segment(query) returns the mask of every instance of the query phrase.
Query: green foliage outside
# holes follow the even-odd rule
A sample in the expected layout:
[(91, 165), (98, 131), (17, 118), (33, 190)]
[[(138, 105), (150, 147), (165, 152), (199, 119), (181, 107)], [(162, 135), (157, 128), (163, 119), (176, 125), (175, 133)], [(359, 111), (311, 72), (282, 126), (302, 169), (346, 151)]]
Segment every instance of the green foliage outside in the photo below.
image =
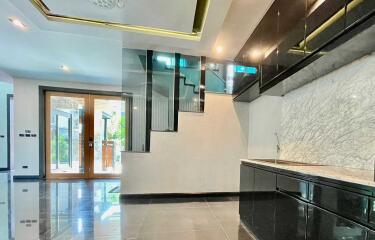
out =
[[(65, 137), (67, 136), (61, 135), (58, 137), (59, 151), (59, 164), (64, 164), (69, 163), (69, 143), (68, 138)], [(57, 160), (56, 155), (56, 148), (57, 146), (56, 142), (56, 138), (53, 134), (51, 144), (52, 164), (56, 164)]]

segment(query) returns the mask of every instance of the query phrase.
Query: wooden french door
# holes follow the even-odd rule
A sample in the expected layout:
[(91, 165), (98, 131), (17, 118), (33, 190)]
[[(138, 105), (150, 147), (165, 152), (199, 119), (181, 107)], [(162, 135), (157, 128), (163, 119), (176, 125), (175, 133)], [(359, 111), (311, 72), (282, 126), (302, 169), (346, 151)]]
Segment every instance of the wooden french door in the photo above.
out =
[(125, 117), (126, 102), (120, 96), (109, 96), (85, 94), (57, 92), (46, 92), (46, 106), (45, 110), (46, 124), (46, 175), (48, 179), (71, 178), (117, 178), (121, 172), (121, 151), (125, 146), (127, 138), (126, 135), (127, 129)]

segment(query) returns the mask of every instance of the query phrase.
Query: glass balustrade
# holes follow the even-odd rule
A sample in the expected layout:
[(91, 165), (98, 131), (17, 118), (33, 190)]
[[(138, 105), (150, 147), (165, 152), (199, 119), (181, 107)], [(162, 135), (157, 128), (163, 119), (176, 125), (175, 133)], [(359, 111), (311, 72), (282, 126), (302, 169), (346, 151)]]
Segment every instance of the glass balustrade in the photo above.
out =
[(175, 55), (172, 53), (160, 52), (154, 51), (152, 59), (152, 130), (163, 131), (174, 131), (174, 94), (175, 72)]
[(179, 111), (196, 112), (200, 112), (200, 97), (199, 93), (200, 93), (201, 69), (201, 61), (200, 57), (195, 56), (181, 55), (180, 64), (180, 75), (179, 106)]
[(129, 113), (130, 127), (128, 149), (129, 151), (142, 152), (147, 151), (147, 143), (146, 136), (147, 132), (146, 123), (146, 110), (147, 76), (146, 71), (147, 65), (146, 60), (147, 52), (146, 50), (128, 49), (123, 49), (123, 56), (122, 89), (123, 93), (131, 102), (129, 108)]

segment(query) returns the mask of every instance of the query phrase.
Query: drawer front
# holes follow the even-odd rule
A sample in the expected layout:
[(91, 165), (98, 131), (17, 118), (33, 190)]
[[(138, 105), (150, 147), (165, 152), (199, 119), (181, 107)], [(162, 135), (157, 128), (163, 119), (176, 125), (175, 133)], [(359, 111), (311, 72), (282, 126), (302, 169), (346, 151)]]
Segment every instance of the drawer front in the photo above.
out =
[(355, 240), (367, 240), (367, 234), (368, 229), (359, 224), (352, 222), (345, 218), (336, 215), (327, 211), (314, 206), (309, 204), (308, 207), (308, 221), (306, 237), (307, 236), (306, 240), (342, 240), (346, 239)]
[[(371, 198), (369, 199), (370, 203), (370, 207), (369, 220), (370, 225), (375, 229), (375, 198)], [(374, 236), (375, 234), (373, 232), (373, 234)], [(375, 236), (374, 237), (374, 240), (375, 240)]]
[(286, 194), (279, 192), (275, 193), (275, 202), (276, 206), (275, 213), (275, 235), (277, 240), (305, 240), (307, 220), (307, 209), (308, 203), (296, 199)]
[(355, 220), (367, 224), (368, 221), (367, 218), (369, 210), (368, 207), (368, 197), (355, 193), (343, 190), (328, 186), (318, 184), (310, 183), (310, 192), (309, 197), (312, 203), (313, 203), (320, 207), (324, 208), (353, 220)]
[(281, 191), (293, 196), (304, 199), (308, 200), (308, 182), (303, 180), (286, 176), (282, 175), (278, 175), (277, 178), (277, 186)]
[(255, 168), (254, 171), (254, 190), (257, 192), (275, 192), (276, 190), (276, 174), (274, 173)]
[(375, 240), (375, 232), (370, 230), (369, 229), (367, 236), (368, 234), (367, 239), (368, 240)]

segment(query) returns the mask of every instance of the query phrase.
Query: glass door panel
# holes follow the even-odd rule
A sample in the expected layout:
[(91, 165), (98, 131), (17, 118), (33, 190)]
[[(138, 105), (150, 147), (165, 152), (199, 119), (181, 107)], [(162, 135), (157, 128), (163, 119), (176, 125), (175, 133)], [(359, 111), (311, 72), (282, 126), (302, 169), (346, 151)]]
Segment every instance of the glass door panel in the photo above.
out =
[(127, 143), (127, 134), (128, 124), (125, 115), (129, 107), (125, 107), (125, 102), (130, 102), (118, 96), (100, 96), (88, 94), (79, 94), (56, 92), (46, 92), (46, 172), (47, 178), (106, 178), (117, 177), (121, 172), (121, 151), (124, 150)]
[(46, 130), (47, 135), (46, 144), (47, 149), (46, 153), (47, 161), (47, 176), (52, 175), (71, 174), (81, 175), (85, 173), (84, 148), (85, 132), (84, 128), (86, 124), (85, 123), (86, 96), (75, 94), (57, 93), (47, 92), (46, 111), (46, 121), (47, 125)]
[(94, 122), (94, 174), (121, 174), (121, 152), (125, 145), (126, 137), (126, 121), (124, 109), (125, 102), (120, 97), (100, 96), (93, 96)]

